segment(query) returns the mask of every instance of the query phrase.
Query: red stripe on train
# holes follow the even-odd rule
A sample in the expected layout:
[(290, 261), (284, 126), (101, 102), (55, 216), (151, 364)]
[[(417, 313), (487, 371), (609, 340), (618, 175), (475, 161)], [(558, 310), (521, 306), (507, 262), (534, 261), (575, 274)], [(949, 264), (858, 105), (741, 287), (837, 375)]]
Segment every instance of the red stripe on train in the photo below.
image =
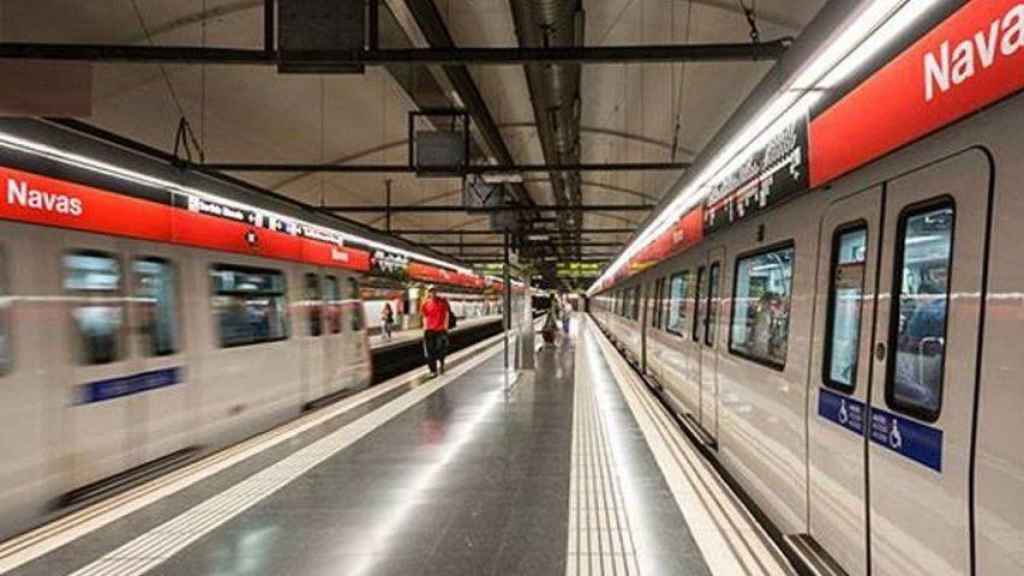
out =
[(974, 0), (963, 7), (830, 108), (813, 120), (810, 126), (810, 154), (811, 186), (819, 186), (851, 171), (1021, 90), (1024, 84), (1024, 3), (1015, 0)]

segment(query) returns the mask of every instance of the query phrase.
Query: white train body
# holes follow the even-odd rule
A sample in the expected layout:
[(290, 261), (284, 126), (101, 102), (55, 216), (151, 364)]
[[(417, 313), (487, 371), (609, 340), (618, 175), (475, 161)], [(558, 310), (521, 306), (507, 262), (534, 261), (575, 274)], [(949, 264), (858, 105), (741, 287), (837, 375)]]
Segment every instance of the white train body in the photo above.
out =
[[(0, 438), (0, 533), (10, 534), (51, 514), (60, 495), (189, 448), (209, 449), (230, 444), (296, 417), (306, 403), (345, 389), (369, 385), (372, 372), (361, 301), (348, 297), (332, 302), (308, 299), (303, 289), (311, 274), (349, 286), (348, 295), (357, 294), (355, 275), (298, 264), (10, 222), (0, 222), (3, 275), (3, 374), (0, 378), (0, 417), (9, 432)], [(280, 274), (285, 283), (280, 297), (287, 307), (282, 323), (288, 333), (249, 344), (225, 346), (212, 273), (225, 267)], [(153, 259), (172, 267), (175, 278), (170, 288), (174, 302), (170, 323), (175, 341), (165, 354), (151, 355), (143, 316), (150, 313), (145, 297), (134, 290), (133, 264)], [(78, 254), (96, 255), (117, 263), (122, 273), (108, 294), (69, 292), (66, 258)], [(80, 351), (76, 319), (98, 310), (120, 324), (111, 334), (114, 358), (84, 365), (75, 360)], [(157, 380), (149, 390), (120, 395), (118, 379), (126, 386), (148, 386), (135, 380), (146, 373)], [(172, 370), (171, 381), (158, 381)]]
[(883, 576), (1024, 574), (1024, 456), (1019, 437), (1024, 431), (1024, 343), (1024, 269), (1020, 255), (1024, 202), (1020, 134), (1024, 133), (1024, 96), (1015, 95), (818, 188), (706, 236), (700, 244), (595, 294), (590, 309), (595, 319), (695, 431), (706, 440), (714, 456), (784, 536), (814, 542), (849, 574)]

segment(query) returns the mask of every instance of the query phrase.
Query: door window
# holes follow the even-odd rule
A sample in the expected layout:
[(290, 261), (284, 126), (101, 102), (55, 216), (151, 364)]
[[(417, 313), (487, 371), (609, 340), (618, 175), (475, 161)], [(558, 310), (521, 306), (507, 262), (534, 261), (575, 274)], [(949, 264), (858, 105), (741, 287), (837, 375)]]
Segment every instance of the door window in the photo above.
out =
[(314, 273), (307, 273), (304, 277), (304, 289), (305, 289), (303, 306), (306, 310), (307, 326), (309, 336), (320, 336), (323, 332), (323, 297), (319, 275)]
[(80, 364), (93, 365), (112, 363), (122, 356), (122, 329), (124, 321), (124, 302), (122, 297), (121, 264), (114, 256), (99, 252), (84, 251), (64, 255), (64, 288), (72, 297), (72, 315), (75, 334), (76, 355)]
[(780, 369), (785, 366), (788, 344), (794, 247), (788, 246), (737, 259), (736, 266), (733, 315), (731, 326), (730, 352)]
[(836, 389), (849, 393), (855, 389), (859, 355), (863, 293), (864, 288), (867, 244), (867, 228), (862, 225), (841, 227), (836, 233), (833, 242), (830, 287), (825, 345), (825, 384)]
[(344, 296), (344, 301), (346, 305), (350, 310), (351, 330), (354, 332), (361, 332), (364, 328), (363, 308), (361, 303), (359, 285), (357, 279), (353, 277), (349, 277), (346, 282), (347, 288), (347, 292)]
[(178, 329), (177, 288), (176, 269), (171, 262), (158, 258), (142, 258), (134, 261), (133, 266), (136, 284), (135, 295), (140, 315), (139, 323), (143, 353), (149, 356), (162, 356), (174, 354), (178, 349)]
[(701, 312), (702, 295), (704, 288), (702, 284), (705, 280), (705, 269), (702, 265), (697, 271), (696, 290), (694, 302), (694, 307), (695, 311), (692, 328), (692, 338), (694, 342), (699, 344), (700, 340), (700, 334), (699, 330), (702, 317)]
[(4, 252), (0, 249), (0, 374), (5, 374), (11, 372), (13, 357), (13, 343), (11, 339), (11, 327), (10, 317), (12, 306), (11, 294), (7, 279), (6, 257)]
[(955, 214), (952, 204), (946, 203), (904, 213), (900, 218), (894, 293), (898, 295), (891, 320), (890, 347), (895, 350), (895, 357), (890, 359), (886, 392), (887, 402), (892, 408), (929, 421), (937, 420), (941, 406), (942, 384), (945, 360), (950, 271)]
[(713, 346), (715, 341), (718, 321), (719, 298), (720, 264), (716, 262), (709, 268), (709, 287), (705, 311), (706, 316), (704, 337), (705, 345), (709, 346)]
[(665, 283), (664, 278), (657, 279), (655, 284), (651, 323), (652, 328), (660, 328), (661, 324), (661, 317), (663, 293)]
[(686, 324), (686, 303), (685, 299), (687, 291), (687, 286), (689, 282), (689, 271), (674, 274), (671, 279), (670, 290), (668, 323), (666, 329), (670, 332), (682, 337), (684, 328)]
[(641, 287), (638, 285), (633, 288), (632, 304), (632, 308), (631, 319), (637, 322), (640, 318), (641, 290)]
[(337, 277), (328, 275), (324, 277), (324, 297), (326, 304), (326, 313), (327, 327), (332, 334), (336, 334), (340, 333), (342, 328), (341, 311), (341, 306), (338, 281)]
[(221, 347), (233, 347), (287, 339), (289, 335), (285, 276), (279, 271), (222, 265), (211, 268), (213, 288), (212, 306), (218, 327)]

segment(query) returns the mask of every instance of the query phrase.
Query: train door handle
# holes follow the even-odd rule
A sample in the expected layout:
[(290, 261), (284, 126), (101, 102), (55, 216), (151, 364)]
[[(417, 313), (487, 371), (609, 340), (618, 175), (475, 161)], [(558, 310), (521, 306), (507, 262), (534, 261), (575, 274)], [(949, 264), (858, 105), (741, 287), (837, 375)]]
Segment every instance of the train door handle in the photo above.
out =
[(875, 356), (876, 360), (880, 362), (886, 360), (886, 345), (883, 343), (878, 343), (875, 348)]

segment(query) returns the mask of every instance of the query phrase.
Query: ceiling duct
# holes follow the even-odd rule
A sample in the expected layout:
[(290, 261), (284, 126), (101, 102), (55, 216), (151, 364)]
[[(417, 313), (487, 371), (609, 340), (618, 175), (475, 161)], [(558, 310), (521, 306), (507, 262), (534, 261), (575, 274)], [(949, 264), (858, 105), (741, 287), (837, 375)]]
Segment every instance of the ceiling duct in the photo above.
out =
[[(580, 99), (581, 65), (577, 63), (559, 63), (555, 64), (528, 64), (524, 66), (545, 161), (549, 164), (580, 164)], [(566, 47), (583, 45), (584, 15), (581, 0), (530, 0), (526, 1), (510, 1), (520, 47)], [(554, 200), (559, 205), (582, 205), (580, 173), (573, 171), (550, 172), (550, 178)], [(559, 227), (566, 243), (577, 237), (583, 224), (583, 211), (568, 211), (559, 213)]]

